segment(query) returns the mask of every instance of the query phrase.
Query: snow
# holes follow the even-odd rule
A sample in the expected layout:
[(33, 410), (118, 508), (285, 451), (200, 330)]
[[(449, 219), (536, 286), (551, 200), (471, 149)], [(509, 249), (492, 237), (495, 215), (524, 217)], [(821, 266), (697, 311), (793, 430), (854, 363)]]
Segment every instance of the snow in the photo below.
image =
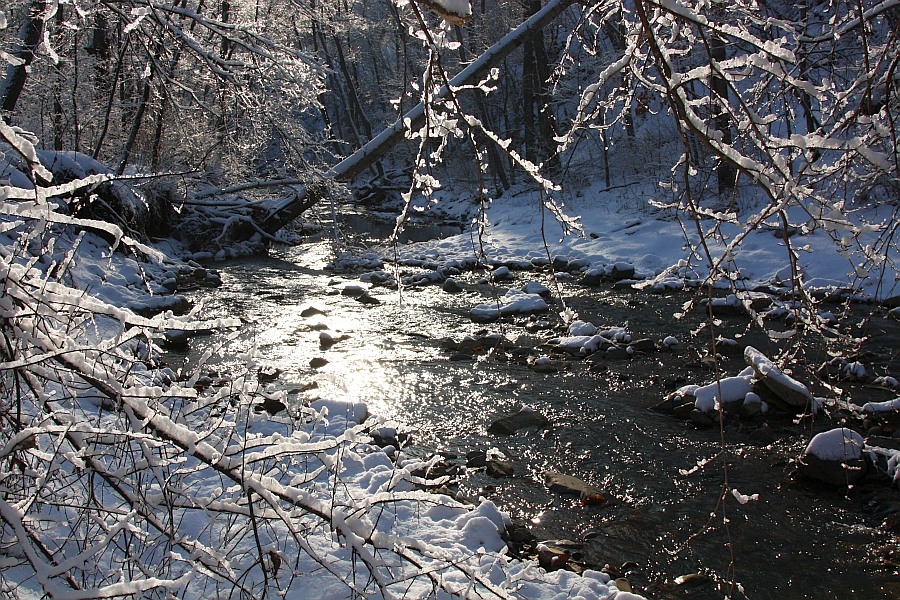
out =
[[(575, 193), (563, 194), (562, 201), (568, 214), (578, 218), (582, 231), (570, 231), (543, 213), (540, 194), (516, 189), (492, 200), (487, 216), (488, 222), (483, 250), (489, 259), (498, 265), (517, 261), (546, 262), (544, 247), (545, 239), (551, 257), (560, 257), (583, 264), (581, 273), (610, 274), (615, 267), (621, 270), (633, 267), (641, 286), (660, 290), (699, 285), (707, 274), (694, 251), (699, 241), (693, 224), (681, 222), (668, 212), (653, 208), (650, 203), (662, 196), (663, 191), (650, 183), (636, 183), (624, 189), (608, 190), (596, 183)], [(802, 247), (799, 266), (804, 270), (804, 285), (809, 292), (850, 289), (853, 282), (857, 283), (856, 293), (875, 298), (886, 298), (900, 294), (897, 252), (891, 249), (888, 260), (859, 280), (855, 263), (859, 257), (841, 247), (823, 227), (808, 227), (790, 239), (798, 247)], [(780, 287), (790, 276), (788, 251), (770, 229), (762, 226), (747, 234), (740, 245), (729, 249), (726, 242), (742, 232), (743, 222), (717, 222), (724, 239), (709, 236), (706, 240), (715, 259), (728, 249), (732, 257), (727, 270), (739, 274), (738, 289), (749, 291), (758, 286)], [(466, 231), (459, 235), (400, 247), (400, 262), (412, 264), (424, 260), (446, 262), (464, 260), (472, 256), (472, 232)], [(435, 200), (446, 214), (458, 213), (465, 218), (477, 218), (475, 205), (437, 191)], [(889, 206), (854, 212), (853, 219), (887, 224), (893, 216)], [(859, 247), (877, 245), (879, 232), (864, 228), (859, 235)], [(806, 223), (810, 217), (797, 207), (787, 207), (790, 222)], [(740, 296), (716, 303), (741, 304)], [(701, 225), (712, 228), (714, 223), (710, 221)]]
[(880, 402), (868, 402), (863, 405), (862, 410), (866, 413), (878, 413), (900, 411), (900, 398), (896, 398), (892, 400)]
[(840, 461), (856, 459), (861, 457), (865, 442), (861, 435), (854, 431), (846, 428), (838, 428), (819, 433), (812, 438), (805, 450), (804, 454), (813, 455), (823, 460), (830, 461)]
[(569, 336), (594, 336), (597, 332), (597, 327), (591, 323), (579, 320), (575, 320), (570, 325), (568, 329)]
[(431, 0), (434, 4), (439, 6), (446, 12), (461, 17), (467, 17), (471, 16), (471, 8), (469, 0)]
[(476, 320), (489, 321), (495, 320), (503, 316), (519, 314), (531, 314), (549, 311), (549, 304), (538, 294), (528, 293), (511, 288), (497, 302), (487, 303), (477, 305), (470, 310), (471, 317)]
[[(722, 405), (740, 401), (747, 401), (747, 396), (752, 393), (752, 376), (746, 375), (725, 378), (704, 386), (697, 387), (692, 390), (695, 398), (695, 407), (704, 412), (710, 412), (714, 410), (722, 410)], [(687, 390), (683, 388), (678, 392), (682, 394)], [(754, 401), (751, 397), (750, 402)]]

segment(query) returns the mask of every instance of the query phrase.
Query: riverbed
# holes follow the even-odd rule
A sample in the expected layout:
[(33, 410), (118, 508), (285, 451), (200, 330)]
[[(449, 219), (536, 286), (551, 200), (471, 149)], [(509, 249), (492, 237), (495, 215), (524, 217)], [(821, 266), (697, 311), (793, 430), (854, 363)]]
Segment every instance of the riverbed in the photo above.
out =
[[(734, 375), (745, 366), (738, 355), (712, 361), (706, 349), (712, 334), (700, 326), (702, 312), (675, 319), (689, 293), (650, 294), (606, 286), (586, 287), (569, 280), (555, 286), (547, 273), (518, 272), (505, 288), (539, 280), (557, 293), (549, 317), (521, 317), (501, 323), (474, 323), (468, 309), (498, 293), (479, 272), (459, 275), (463, 291), (453, 295), (434, 285), (396, 290), (377, 286), (369, 292), (377, 303), (364, 303), (342, 292), (344, 285), (360, 283), (354, 274), (338, 275), (325, 268), (332, 255), (328, 242), (272, 250), (271, 255), (216, 264), (224, 280), (221, 289), (195, 291), (191, 297), (205, 317), (238, 317), (245, 323), (237, 337), (226, 344), (222, 335), (194, 340), (188, 360), (195, 363), (203, 351), (221, 346), (224, 354), (210, 358), (205, 368), (221, 376), (242, 372), (248, 356), (279, 373), (266, 389), (288, 390), (290, 402), (300, 404), (315, 398), (342, 398), (366, 402), (370, 412), (393, 420), (409, 437), (409, 452), (440, 453), (456, 480), (451, 490), (462, 498), (488, 498), (528, 527), (538, 540), (572, 540), (571, 563), (599, 567), (628, 578), (636, 592), (651, 598), (860, 598), (900, 598), (900, 579), (883, 555), (897, 540), (881, 523), (895, 492), (882, 482), (867, 482), (851, 490), (826, 488), (797, 478), (794, 463), (812, 434), (835, 425), (827, 416), (797, 422), (786, 414), (704, 429), (652, 410), (671, 390), (686, 383), (709, 383), (719, 374)], [(534, 348), (559, 331), (545, 328), (564, 304), (583, 319), (601, 326), (627, 327), (636, 339), (675, 336), (686, 344), (681, 352), (650, 351), (622, 360), (591, 359), (560, 361), (558, 372), (539, 372), (507, 354), (477, 353), (472, 360), (456, 360), (447, 341), (498, 332), (519, 348)], [(578, 498), (549, 491), (543, 481), (547, 470), (573, 475), (604, 490), (607, 502), (584, 505)], [(507, 436), (487, 433), (492, 420), (524, 408), (536, 410), (551, 421), (546, 429), (529, 428)], [(483, 469), (465, 468), (469, 452), (501, 452), (514, 467), (513, 477), (490, 477)], [(724, 318), (713, 334), (748, 341), (764, 352), (774, 350), (764, 336), (748, 328), (746, 318)], [(893, 349), (898, 331), (891, 323), (867, 324), (885, 329), (877, 339)], [(894, 397), (880, 390), (867, 390), (875, 401)], [(759, 498), (741, 505), (731, 492)], [(898, 371), (896, 348), (887, 352)], [(322, 344), (323, 331), (333, 344)]]

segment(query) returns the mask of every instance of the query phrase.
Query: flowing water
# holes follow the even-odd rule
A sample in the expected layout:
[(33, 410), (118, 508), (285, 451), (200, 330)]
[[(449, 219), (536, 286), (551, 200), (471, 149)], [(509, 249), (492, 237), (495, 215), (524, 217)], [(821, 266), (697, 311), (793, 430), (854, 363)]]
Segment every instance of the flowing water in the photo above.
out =
[[(443, 341), (481, 332), (501, 332), (521, 345), (533, 346), (549, 332), (529, 332), (522, 323), (476, 324), (468, 318), (468, 309), (492, 296), (490, 287), (476, 282), (478, 274), (463, 275), (464, 293), (448, 294), (435, 285), (398, 291), (375, 287), (372, 292), (382, 304), (365, 305), (339, 293), (342, 278), (323, 269), (330, 255), (327, 244), (316, 243), (271, 252), (271, 256), (218, 264), (225, 284), (219, 289), (197, 292), (194, 298), (208, 317), (238, 316), (247, 323), (215, 368), (225, 374), (242, 364), (241, 353), (253, 348), (262, 361), (282, 371), (272, 388), (289, 390), (294, 403), (317, 397), (366, 401), (371, 412), (393, 419), (409, 432), (415, 448), (441, 451), (451, 464), (464, 464), (467, 451), (497, 448), (515, 464), (515, 477), (498, 479), (477, 470), (465, 471), (457, 488), (461, 497), (486, 497), (517, 518), (526, 521), (539, 539), (570, 539), (584, 544), (574, 557), (592, 566), (610, 565), (629, 577), (637, 591), (651, 598), (723, 598), (728, 589), (721, 580), (737, 581), (748, 598), (900, 598), (900, 579), (882, 561), (877, 549), (896, 541), (865, 508), (867, 490), (832, 490), (796, 479), (792, 463), (814, 431), (828, 427), (828, 422), (794, 424), (788, 417), (726, 426), (728, 488), (760, 499), (741, 505), (729, 494), (723, 509), (719, 501), (727, 471), (720, 459), (721, 437), (718, 429), (701, 430), (650, 409), (677, 385), (712, 381), (715, 370), (701, 355), (706, 332), (682, 354), (652, 352), (625, 361), (589, 360), (570, 362), (559, 373), (538, 373), (517, 362), (491, 359), (455, 361)], [(583, 319), (602, 326), (628, 326), (636, 338), (674, 335), (688, 341), (698, 321), (673, 319), (687, 295), (662, 296), (567, 284), (559, 288), (567, 303)], [(573, 475), (605, 489), (611, 501), (601, 506), (582, 506), (578, 499), (547, 491), (542, 474), (549, 469)], [(524, 407), (529, 406), (551, 419), (551, 428), (500, 436), (486, 432), (491, 420)], [(745, 319), (723, 322), (720, 333), (731, 337), (745, 334)], [(319, 347), (319, 332), (324, 326), (333, 337), (347, 336), (325, 351)], [(734, 375), (744, 366), (737, 357), (721, 364), (724, 374)], [(215, 336), (197, 340), (189, 358), (220, 340)], [(544, 279), (537, 273), (519, 273), (519, 282)], [(676, 584), (676, 578), (694, 573), (707, 575)], [(328, 363), (314, 370), (309, 360), (323, 357)], [(752, 340), (765, 353), (767, 341), (761, 338)], [(301, 316), (311, 306), (322, 313)]]

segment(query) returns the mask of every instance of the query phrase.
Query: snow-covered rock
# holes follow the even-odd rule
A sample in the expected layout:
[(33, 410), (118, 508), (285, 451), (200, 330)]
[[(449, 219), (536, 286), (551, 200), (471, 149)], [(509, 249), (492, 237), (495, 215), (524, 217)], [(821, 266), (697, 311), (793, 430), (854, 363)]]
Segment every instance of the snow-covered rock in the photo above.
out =
[(481, 322), (493, 321), (501, 317), (516, 314), (533, 314), (548, 311), (549, 305), (539, 294), (528, 294), (519, 290), (511, 289), (497, 302), (480, 304), (470, 309), (470, 315), (473, 320)]
[(799, 462), (799, 471), (803, 476), (832, 485), (851, 485), (866, 475), (867, 463), (863, 453), (865, 444), (861, 434), (846, 428), (836, 428), (818, 434), (809, 442)]
[(790, 409), (802, 411), (811, 407), (814, 403), (813, 396), (805, 385), (785, 374), (773, 364), (774, 363), (759, 351), (751, 346), (747, 346), (744, 351), (744, 357), (746, 362), (754, 371), (759, 382)]

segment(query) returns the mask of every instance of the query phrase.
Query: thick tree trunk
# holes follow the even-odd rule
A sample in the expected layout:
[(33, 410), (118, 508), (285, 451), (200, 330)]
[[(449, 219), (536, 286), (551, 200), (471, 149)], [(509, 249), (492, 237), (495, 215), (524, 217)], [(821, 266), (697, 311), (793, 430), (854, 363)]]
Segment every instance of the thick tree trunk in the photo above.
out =
[(0, 111), (6, 114), (12, 114), (24, 88), (27, 77), (28, 69), (35, 57), (35, 53), (43, 35), (44, 20), (46, 8), (46, 3), (42, 0), (33, 0), (28, 6), (26, 20), (20, 31), (21, 47), (13, 54), (21, 63), (8, 65), (5, 79), (0, 84)]

